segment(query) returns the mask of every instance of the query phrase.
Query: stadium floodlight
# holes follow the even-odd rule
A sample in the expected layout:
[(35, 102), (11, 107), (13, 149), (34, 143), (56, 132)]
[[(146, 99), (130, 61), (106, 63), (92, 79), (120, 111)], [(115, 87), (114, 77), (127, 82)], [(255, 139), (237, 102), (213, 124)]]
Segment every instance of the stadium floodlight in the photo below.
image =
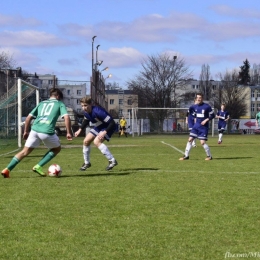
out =
[(102, 70), (100, 71), (104, 71), (109, 69), (109, 67), (107, 67)]
[(102, 60), (98, 61), (97, 61), (96, 65), (100, 66), (103, 62)]

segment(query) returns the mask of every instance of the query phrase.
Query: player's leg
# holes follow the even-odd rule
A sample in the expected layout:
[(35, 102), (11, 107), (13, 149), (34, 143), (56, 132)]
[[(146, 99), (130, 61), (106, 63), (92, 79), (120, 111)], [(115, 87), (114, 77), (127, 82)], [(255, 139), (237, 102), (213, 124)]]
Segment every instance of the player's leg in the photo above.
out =
[(29, 135), (27, 139), (24, 147), (23, 150), (15, 155), (7, 166), (4, 170), (3, 169), (1, 174), (2, 174), (4, 178), (8, 178), (10, 177), (10, 173), (23, 158), (27, 156), (32, 152), (34, 148), (38, 147), (40, 143), (40, 139), (37, 137), (37, 133), (36, 132), (32, 130)]
[(201, 126), (200, 128), (200, 132), (198, 136), (198, 140), (199, 139), (201, 144), (205, 151), (207, 156), (205, 160), (212, 160), (212, 157), (210, 149), (208, 145), (206, 144), (208, 132), (208, 128), (206, 127)]
[(42, 167), (52, 160), (61, 150), (60, 142), (58, 137), (56, 134), (52, 135), (50, 135), (42, 133), (38, 133), (39, 138), (40, 138), (48, 149), (48, 150), (39, 162), (34, 166), (32, 170), (37, 173), (41, 176), (46, 176), (46, 175), (43, 171)]
[(188, 160), (189, 158), (189, 154), (192, 147), (192, 143), (195, 138), (197, 137), (196, 130), (194, 129), (192, 129), (190, 133), (190, 136), (186, 145), (185, 152), (183, 157), (179, 158), (179, 160)]
[(93, 130), (91, 129), (89, 133), (88, 133), (84, 139), (83, 144), (83, 154), (84, 162), (80, 168), (81, 171), (85, 171), (86, 169), (91, 167), (90, 159), (91, 145), (91, 144), (95, 138), (95, 136), (91, 131)]
[[(101, 140), (96, 136), (94, 140), (94, 143), (95, 145), (108, 160), (109, 161), (109, 165), (106, 168), (106, 170), (110, 170), (115, 166), (118, 164), (116, 160), (108, 148), (103, 142), (104, 140)], [(106, 140), (109, 141), (111, 137), (114, 132), (114, 130), (110, 130), (105, 136), (105, 140)], [(100, 131), (104, 130), (101, 125), (100, 128), (98, 130)]]

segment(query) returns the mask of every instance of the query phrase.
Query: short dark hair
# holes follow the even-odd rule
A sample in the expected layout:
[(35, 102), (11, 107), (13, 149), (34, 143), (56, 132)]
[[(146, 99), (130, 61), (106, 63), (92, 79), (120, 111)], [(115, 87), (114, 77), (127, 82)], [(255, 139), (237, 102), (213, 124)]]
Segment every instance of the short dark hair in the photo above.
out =
[(51, 90), (50, 88), (49, 94), (50, 92), (50, 97), (53, 96), (57, 97), (58, 95), (60, 99), (63, 99), (63, 94), (61, 90), (57, 88), (52, 88)]

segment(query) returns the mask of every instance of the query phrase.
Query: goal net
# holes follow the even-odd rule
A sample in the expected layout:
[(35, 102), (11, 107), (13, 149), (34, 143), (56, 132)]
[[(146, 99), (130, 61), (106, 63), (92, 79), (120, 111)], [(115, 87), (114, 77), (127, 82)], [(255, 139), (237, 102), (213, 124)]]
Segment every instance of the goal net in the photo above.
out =
[[(186, 122), (186, 117), (188, 108), (141, 108), (135, 107), (137, 108), (132, 108), (131, 127), (132, 136), (138, 135), (151, 134), (188, 134), (189, 132), (188, 126)], [(214, 130), (211, 125), (214, 125), (214, 118), (210, 124), (210, 130), (212, 130), (212, 136), (214, 136)]]
[(15, 79), (4, 94), (0, 98), (0, 151), (1, 149), (0, 156), (5, 153), (16, 147), (22, 147), (22, 123), (31, 110), (39, 103), (39, 88), (31, 84), (20, 79)]

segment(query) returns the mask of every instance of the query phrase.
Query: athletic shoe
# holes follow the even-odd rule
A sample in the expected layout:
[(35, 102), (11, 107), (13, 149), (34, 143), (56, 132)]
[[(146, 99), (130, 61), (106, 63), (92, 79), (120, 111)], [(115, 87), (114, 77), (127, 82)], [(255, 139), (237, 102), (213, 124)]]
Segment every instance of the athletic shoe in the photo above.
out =
[(221, 144), (222, 142), (223, 141), (218, 141), (218, 144)]
[(206, 161), (211, 160), (214, 159), (210, 156), (206, 156), (208, 157), (204, 160), (208, 160)]
[(36, 165), (31, 169), (38, 174), (43, 177), (47, 176), (46, 175), (42, 170), (42, 167), (37, 164), (38, 165)]
[(85, 171), (86, 169), (91, 167), (91, 163), (86, 163), (88, 164), (84, 163), (83, 164), (79, 170), (81, 171)]
[(4, 178), (10, 178), (10, 175), (9, 177), (10, 171), (6, 168), (1, 172), (3, 173), (1, 173)]
[(111, 170), (114, 166), (118, 165), (117, 161), (114, 159), (110, 160), (109, 159), (109, 164), (106, 168), (107, 171)]
[(193, 144), (192, 147), (195, 147), (193, 148), (197, 147), (196, 144)]
[(183, 160), (188, 160), (189, 158), (189, 156), (184, 156), (179, 159), (180, 160), (182, 161)]

